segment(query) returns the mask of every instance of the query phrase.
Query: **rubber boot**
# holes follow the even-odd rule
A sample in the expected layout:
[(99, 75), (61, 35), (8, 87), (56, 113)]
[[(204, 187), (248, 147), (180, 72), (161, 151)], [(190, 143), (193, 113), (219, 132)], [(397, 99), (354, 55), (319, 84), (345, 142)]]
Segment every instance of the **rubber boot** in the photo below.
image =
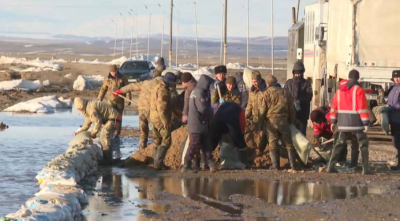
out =
[(201, 158), (199, 154), (197, 157), (196, 155), (196, 158), (191, 161), (194, 161), (194, 163), (192, 167), (192, 169), (194, 172), (198, 172), (201, 168), (200, 167)]
[(367, 174), (371, 174), (370, 170), (369, 169), (369, 153), (368, 149), (364, 149), (362, 150), (361, 151), (362, 170), (362, 174), (364, 175)]
[(200, 164), (200, 169), (204, 171), (209, 170), (209, 167), (208, 162), (205, 158), (204, 152), (201, 153)]
[(208, 162), (208, 164), (210, 172), (216, 172), (218, 169), (216, 164), (214, 160), (215, 159), (209, 159)]
[(292, 170), (297, 170), (297, 168), (295, 168), (295, 157), (296, 159), (295, 155), (296, 157), (295, 152), (295, 150), (291, 149), (292, 150), (288, 150), (288, 153), (289, 163)]
[(396, 156), (398, 160), (397, 166), (392, 166), (391, 165), (390, 170), (396, 170), (394, 171), (400, 170), (400, 154), (396, 154), (398, 155)]
[(247, 148), (243, 148), (245, 149), (238, 149), (238, 152), (239, 160), (247, 167), (245, 168), (249, 168), (250, 164), (249, 166), (248, 155), (248, 153)]
[(352, 149), (351, 154), (351, 162), (349, 166), (349, 168), (353, 168), (357, 167), (358, 163), (359, 154), (359, 150), (357, 149)]
[(164, 146), (159, 146), (157, 149), (156, 155), (154, 161), (154, 168), (158, 170), (165, 169), (166, 167), (163, 162), (167, 152), (168, 148)]
[(272, 164), (269, 169), (274, 170), (279, 170), (279, 166), (280, 166), (278, 163), (278, 161), (279, 155), (277, 150), (270, 150), (269, 153), (270, 153), (270, 157), (272, 162)]
[(99, 165), (106, 166), (111, 165), (112, 163), (112, 150), (108, 149), (104, 149), (106, 150), (103, 149), (103, 159), (99, 162)]

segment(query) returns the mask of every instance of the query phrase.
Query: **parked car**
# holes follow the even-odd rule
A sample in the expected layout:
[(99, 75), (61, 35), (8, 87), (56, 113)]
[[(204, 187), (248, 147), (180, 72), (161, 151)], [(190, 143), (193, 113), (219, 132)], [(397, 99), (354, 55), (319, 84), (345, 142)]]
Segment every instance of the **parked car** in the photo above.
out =
[(152, 63), (148, 61), (131, 60), (123, 63), (120, 68), (119, 73), (128, 77), (128, 81), (131, 82), (137, 82), (147, 80), (152, 78), (152, 74), (155, 68), (152, 64)]

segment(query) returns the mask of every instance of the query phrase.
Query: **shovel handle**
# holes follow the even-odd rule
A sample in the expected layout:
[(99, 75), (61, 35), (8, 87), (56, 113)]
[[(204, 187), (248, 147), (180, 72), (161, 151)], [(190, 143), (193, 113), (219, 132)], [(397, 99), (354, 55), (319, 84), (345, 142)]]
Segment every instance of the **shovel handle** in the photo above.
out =
[(123, 99), (132, 103), (138, 104), (137, 103), (137, 102), (126, 98), (126, 97), (123, 96), (118, 94), (119, 97), (123, 98)]

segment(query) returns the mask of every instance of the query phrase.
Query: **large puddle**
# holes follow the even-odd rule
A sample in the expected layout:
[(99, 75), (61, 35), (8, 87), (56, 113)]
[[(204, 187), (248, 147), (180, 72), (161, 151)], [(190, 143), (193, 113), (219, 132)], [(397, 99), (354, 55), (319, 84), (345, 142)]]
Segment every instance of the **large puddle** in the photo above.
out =
[(261, 199), (268, 203), (280, 205), (298, 205), (303, 203), (319, 201), (325, 201), (337, 199), (348, 199), (366, 196), (369, 194), (380, 194), (389, 191), (389, 188), (377, 187), (355, 186), (334, 186), (322, 184), (299, 182), (271, 182), (259, 180), (227, 180), (212, 178), (196, 177), (198, 178), (174, 178), (170, 177), (156, 178), (131, 178), (125, 175), (124, 169), (110, 169), (106, 176), (99, 178), (89, 200), (89, 204), (84, 213), (88, 220), (147, 220), (146, 215), (162, 214), (166, 212), (174, 202), (162, 203), (157, 203), (163, 200), (160, 193), (166, 192), (194, 200), (215, 208), (222, 211), (229, 216), (241, 216), (244, 205), (232, 201), (232, 196), (249, 196)]
[[(10, 128), (0, 132), (0, 151), (1, 155), (0, 186), (0, 216), (17, 211), (23, 203), (31, 197), (39, 190), (38, 184), (34, 178), (39, 171), (54, 157), (66, 151), (69, 142), (73, 137), (75, 132), (83, 122), (84, 118), (78, 112), (75, 108), (67, 110), (59, 111), (53, 114), (16, 114), (0, 112), (0, 122), (5, 122)], [(137, 147), (137, 139), (133, 138), (124, 138), (116, 142), (120, 148), (122, 157), (128, 157)], [(134, 126), (138, 125), (138, 120), (137, 116), (128, 115), (124, 117), (124, 126)]]

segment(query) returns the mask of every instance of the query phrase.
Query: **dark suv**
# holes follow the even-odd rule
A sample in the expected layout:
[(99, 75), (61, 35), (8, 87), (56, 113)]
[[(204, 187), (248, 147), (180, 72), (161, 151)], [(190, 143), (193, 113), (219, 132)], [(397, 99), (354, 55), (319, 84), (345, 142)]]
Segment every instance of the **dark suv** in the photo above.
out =
[(136, 82), (151, 79), (152, 75), (152, 71), (153, 72), (155, 68), (152, 64), (151, 62), (147, 61), (134, 60), (130, 60), (123, 63), (119, 71), (120, 74), (127, 76), (129, 82)]

